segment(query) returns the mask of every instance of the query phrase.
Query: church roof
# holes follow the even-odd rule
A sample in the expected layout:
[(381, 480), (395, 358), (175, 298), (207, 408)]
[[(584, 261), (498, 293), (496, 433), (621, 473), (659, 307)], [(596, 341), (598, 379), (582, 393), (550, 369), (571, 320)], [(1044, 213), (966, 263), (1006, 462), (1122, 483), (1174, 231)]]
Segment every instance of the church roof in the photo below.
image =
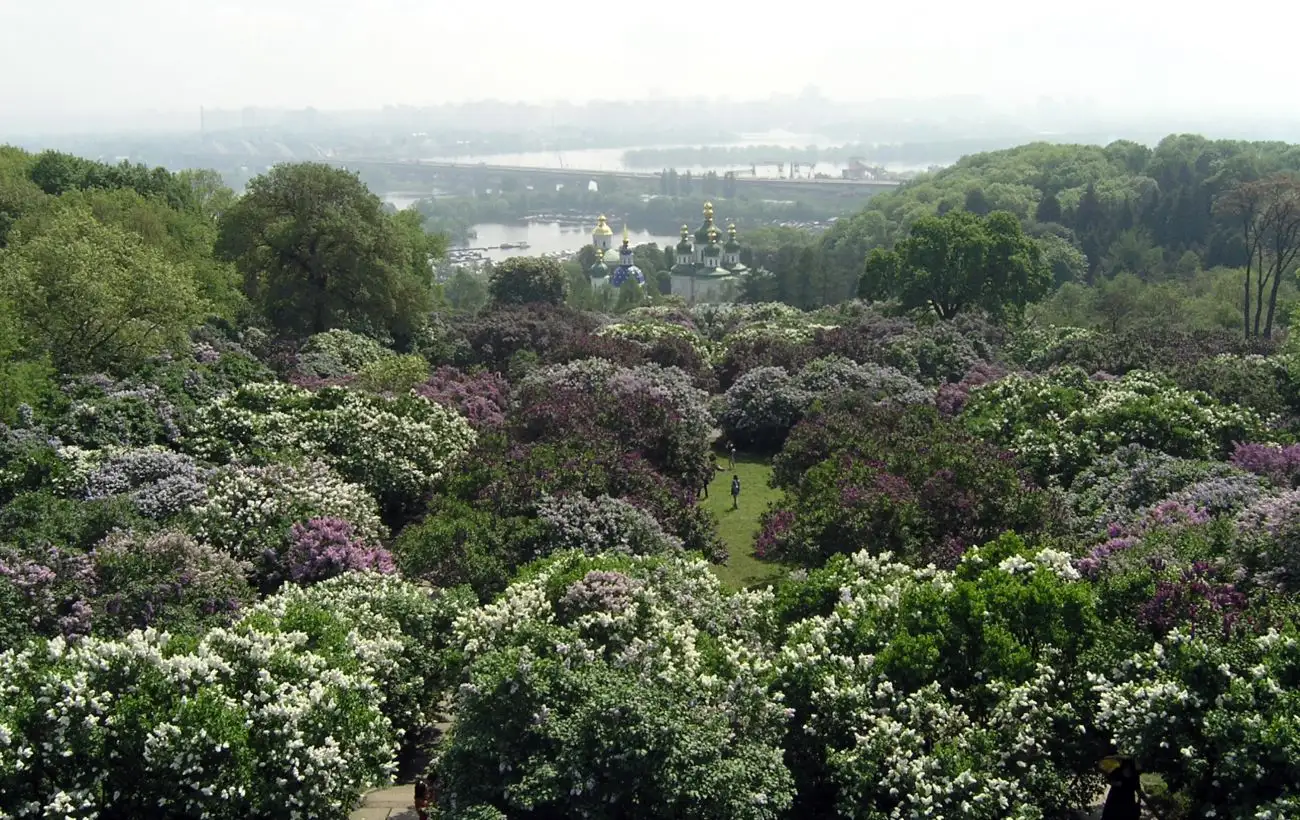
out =
[(598, 217), (597, 226), (593, 231), (593, 236), (612, 236), (612, 229), (609, 228), (605, 215), (602, 214)]
[(626, 282), (630, 280), (634, 280), (639, 284), (645, 285), (645, 276), (639, 267), (635, 265), (619, 265), (613, 272), (610, 277), (611, 284), (615, 287), (620, 287)]

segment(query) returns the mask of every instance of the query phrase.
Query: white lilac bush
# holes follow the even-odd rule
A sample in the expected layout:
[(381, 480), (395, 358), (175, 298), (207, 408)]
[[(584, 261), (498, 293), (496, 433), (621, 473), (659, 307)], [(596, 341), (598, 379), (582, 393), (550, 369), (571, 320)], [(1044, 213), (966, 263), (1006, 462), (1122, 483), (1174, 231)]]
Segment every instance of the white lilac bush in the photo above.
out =
[[(361, 789), (390, 778), (397, 742), (375, 683), (361, 663), (343, 670), (308, 648), (305, 633), (236, 628), (211, 630), (195, 643), (151, 630), (130, 633), (120, 642), (88, 637), (72, 647), (59, 638), (0, 655), (0, 817), (101, 817), (312, 818), (342, 816), (356, 804)], [(383, 655), (386, 644), (357, 638), (357, 656)]]
[(979, 818), (1040, 818), (1082, 805), (1091, 795), (1072, 776), (1087, 755), (1085, 687), (1078, 659), (1096, 632), (1090, 595), (1063, 552), (1027, 549), (1015, 537), (969, 551), (955, 572), (913, 567), (865, 552), (832, 560), (828, 567), (809, 574), (804, 592), (790, 600), (822, 600), (812, 615), (794, 623), (780, 655), (778, 687), (796, 716), (787, 747), (802, 766), (794, 773), (810, 810), (872, 820), (924, 817)]
[(61, 638), (0, 654), (0, 817), (300, 818), (344, 817), (366, 788), (388, 782), (403, 734), (428, 723), (444, 682), (438, 654), (453, 619), (469, 605), (463, 596), (438, 594), (388, 576), (355, 574), (334, 578), (307, 589), (292, 587), (249, 610), (235, 626), (211, 630), (195, 640), (150, 630), (129, 632), (118, 642), (88, 637), (71, 646)]
[(1294, 816), (1300, 808), (1300, 694), (1300, 644), (1293, 630), (1225, 640), (1221, 635), (1197, 634), (1177, 628), (1147, 651), (1136, 654), (1113, 673), (1092, 676), (1100, 704), (1098, 723), (1121, 752), (1135, 756), (1147, 771), (1158, 773), (1183, 802), (1187, 817), (1278, 818)]
[(604, 496), (592, 499), (577, 495), (554, 497), (544, 494), (537, 506), (537, 516), (547, 527), (547, 548), (554, 552), (576, 550), (591, 555), (610, 553), (630, 555), (646, 555), (679, 551), (683, 548), (682, 540), (665, 532), (654, 516), (621, 499)]
[(1219, 404), (1205, 393), (1181, 390), (1165, 377), (1136, 370), (1114, 380), (1093, 380), (1080, 368), (1064, 367), (1042, 376), (1013, 375), (972, 390), (961, 417), (973, 433), (1016, 452), (1042, 478), (1057, 476), (1067, 482), (1101, 456), (1129, 444), (1137, 444), (1177, 457), (1197, 459), (1221, 458), (1229, 452), (1235, 442), (1255, 440), (1268, 436), (1265, 420), (1249, 409)]
[(378, 396), (344, 388), (327, 388), (314, 392), (279, 383), (248, 384), (198, 409), (186, 445), (201, 458), (221, 462), (236, 457), (254, 457), (283, 452), (324, 461), (349, 480), (363, 485), (378, 499), (400, 505), (414, 505), (476, 440), (476, 433), (459, 413), (415, 394), (392, 397)]
[(374, 500), (363, 486), (345, 481), (326, 465), (314, 460), (297, 464), (277, 463), (264, 466), (227, 465), (214, 471), (207, 489), (207, 500), (193, 512), (194, 531), (203, 540), (242, 560), (261, 559), (267, 551), (277, 552), (282, 549), (293, 524), (324, 517), (342, 519), (351, 523), (359, 536), (370, 541), (379, 541), (386, 533)]
[(647, 345), (651, 345), (665, 338), (672, 338), (686, 341), (704, 363), (712, 361), (716, 358), (716, 346), (689, 328), (676, 323), (648, 317), (620, 322), (604, 326), (597, 331), (597, 335), (630, 340)]
[(769, 691), (772, 647), (766, 643), (769, 593), (725, 594), (706, 563), (685, 558), (589, 556), (568, 552), (532, 566), (496, 600), (459, 618), (451, 644), (463, 648), (463, 680), (456, 698), (455, 723), (433, 767), (440, 784), (440, 803), (452, 818), (480, 817), (495, 809), (508, 817), (531, 811), (545, 815), (599, 818), (778, 818), (790, 805), (793, 785), (780, 748), (787, 714), (780, 698)]

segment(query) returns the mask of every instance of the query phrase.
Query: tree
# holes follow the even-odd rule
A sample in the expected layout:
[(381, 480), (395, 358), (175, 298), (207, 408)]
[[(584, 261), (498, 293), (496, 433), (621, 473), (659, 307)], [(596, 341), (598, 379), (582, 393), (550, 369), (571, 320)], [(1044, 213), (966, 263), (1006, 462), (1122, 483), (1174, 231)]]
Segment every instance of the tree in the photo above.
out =
[(158, 248), (152, 247), (131, 232), (98, 222), (88, 208), (62, 208), (43, 232), (28, 237), (20, 234), (0, 256), (0, 297), (9, 299), (35, 346), (44, 348), (63, 372), (126, 371), (165, 349), (187, 345), (187, 333), (200, 322), (205, 308), (189, 265), (171, 263)]
[(496, 267), (491, 276), (489, 284), (489, 292), (493, 302), (500, 305), (538, 303), (557, 305), (564, 304), (567, 284), (565, 275), (559, 263), (552, 259), (537, 257), (511, 257)]
[(418, 324), (427, 307), (428, 281), (420, 282), (429, 245), (395, 215), (386, 214), (381, 203), (354, 174), (322, 164), (304, 163), (280, 165), (250, 181), (246, 194), (222, 215), (217, 250), (223, 257), (236, 263), (243, 275), (245, 293), (278, 330), (308, 335), (336, 328), (373, 333), (398, 332)]
[(915, 222), (907, 238), (899, 242), (892, 251), (874, 250), (868, 258), (860, 286), (860, 296), (869, 299), (898, 297), (906, 309), (928, 308), (947, 320), (966, 308), (978, 306), (998, 315), (1009, 306), (1017, 310), (1044, 296), (1052, 278), (1037, 242), (1023, 234), (1019, 221), (1011, 214), (997, 211), (983, 218), (965, 211), (953, 211), (942, 216), (926, 215)]
[(1035, 214), (1035, 221), (1042, 223), (1060, 223), (1062, 219), (1062, 210), (1059, 200), (1053, 192), (1047, 192), (1042, 197), (1037, 206)]
[[(1264, 301), (1267, 290), (1267, 316), (1263, 329), (1264, 338), (1271, 337), (1279, 285), (1283, 274), (1289, 270), (1300, 252), (1300, 179), (1290, 175), (1278, 174), (1257, 181), (1240, 184), (1226, 191), (1214, 205), (1217, 211), (1236, 223), (1247, 251), (1247, 260), (1244, 279), (1243, 312), (1244, 335), (1248, 338), (1261, 336), (1261, 315), (1265, 310)], [(1254, 320), (1252, 324), (1252, 274), (1254, 286)]]
[(455, 311), (465, 313), (475, 313), (488, 303), (488, 292), (484, 277), (478, 276), (463, 268), (457, 268), (453, 276), (449, 279), (444, 287), (444, 296)]

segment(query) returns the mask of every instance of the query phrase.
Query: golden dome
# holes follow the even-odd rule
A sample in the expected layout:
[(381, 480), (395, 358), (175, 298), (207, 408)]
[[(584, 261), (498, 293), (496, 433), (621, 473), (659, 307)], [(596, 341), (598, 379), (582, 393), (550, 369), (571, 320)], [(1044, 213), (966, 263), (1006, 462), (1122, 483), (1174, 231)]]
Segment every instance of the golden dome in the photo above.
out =
[(593, 236), (612, 236), (613, 232), (609, 227), (606, 218), (603, 214), (598, 217), (597, 227), (593, 231)]
[(711, 218), (713, 211), (713, 206), (711, 202), (707, 201), (704, 203), (703, 210), (705, 216)]

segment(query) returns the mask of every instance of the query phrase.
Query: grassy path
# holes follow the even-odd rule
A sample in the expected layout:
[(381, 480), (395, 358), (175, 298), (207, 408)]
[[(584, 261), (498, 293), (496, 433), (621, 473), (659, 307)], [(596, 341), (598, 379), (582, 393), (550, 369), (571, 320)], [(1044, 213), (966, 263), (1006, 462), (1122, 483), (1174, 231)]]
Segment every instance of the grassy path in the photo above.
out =
[[(762, 561), (753, 554), (753, 540), (759, 529), (759, 517), (769, 503), (781, 494), (767, 484), (773, 470), (766, 459), (738, 454), (735, 471), (728, 469), (726, 457), (718, 459), (720, 468), (709, 488), (709, 498), (701, 498), (700, 503), (715, 514), (719, 521), (719, 533), (731, 552), (727, 565), (713, 568), (721, 580), (729, 586), (737, 589), (776, 578), (781, 572), (779, 565)], [(737, 511), (732, 509), (730, 486), (733, 474), (739, 476), (742, 488)]]

